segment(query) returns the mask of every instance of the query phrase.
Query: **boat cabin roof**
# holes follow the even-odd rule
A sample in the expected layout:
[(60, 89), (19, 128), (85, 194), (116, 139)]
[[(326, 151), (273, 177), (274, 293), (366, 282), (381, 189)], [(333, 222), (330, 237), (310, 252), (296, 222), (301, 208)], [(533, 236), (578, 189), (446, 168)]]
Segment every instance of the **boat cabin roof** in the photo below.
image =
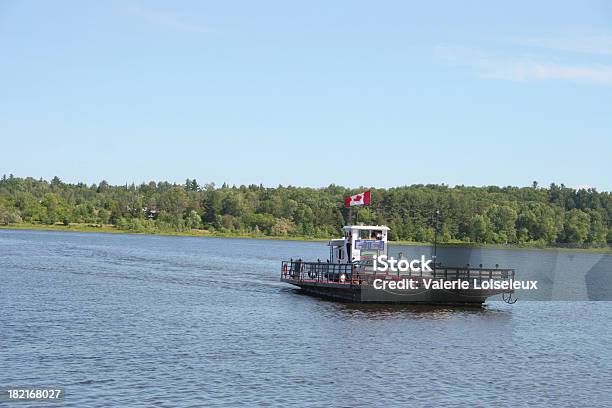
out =
[(344, 226), (343, 229), (346, 230), (387, 230), (387, 232), (390, 228), (386, 226), (382, 225), (354, 225), (352, 226)]
[(331, 239), (328, 244), (330, 246), (338, 247), (344, 245), (345, 241), (344, 239)]

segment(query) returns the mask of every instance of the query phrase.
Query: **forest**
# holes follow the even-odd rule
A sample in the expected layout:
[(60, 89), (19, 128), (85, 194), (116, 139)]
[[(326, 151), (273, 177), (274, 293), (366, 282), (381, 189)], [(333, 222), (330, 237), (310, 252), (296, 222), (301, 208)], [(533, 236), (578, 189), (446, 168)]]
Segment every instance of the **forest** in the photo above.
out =
[(341, 227), (348, 221), (387, 225), (391, 228), (390, 239), (417, 242), (432, 242), (435, 235), (438, 242), (459, 243), (562, 245), (564, 244), (605, 245), (612, 242), (612, 198), (610, 192), (599, 192), (594, 189), (575, 189), (555, 184), (543, 188), (536, 182), (526, 187), (415, 185), (383, 189), (371, 188), (371, 206), (354, 207), (349, 210), (344, 207), (344, 198), (366, 188), (351, 189), (336, 185), (320, 188), (281, 186), (272, 188), (259, 185), (217, 186), (213, 183), (200, 185), (195, 179), (187, 179), (184, 184), (160, 182), (114, 186), (105, 181), (93, 185), (64, 183), (57, 176), (50, 181), (28, 177), (22, 178), (4, 175), (0, 181), (0, 224), (86, 224), (94, 227), (110, 225), (119, 230), (142, 232), (205, 230), (214, 234), (283, 237), (326, 238), (339, 236)]

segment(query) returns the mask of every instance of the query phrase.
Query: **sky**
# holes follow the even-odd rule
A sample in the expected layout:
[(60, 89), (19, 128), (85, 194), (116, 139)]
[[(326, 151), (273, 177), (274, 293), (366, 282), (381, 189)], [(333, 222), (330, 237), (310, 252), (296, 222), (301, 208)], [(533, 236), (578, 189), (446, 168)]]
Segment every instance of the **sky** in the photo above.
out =
[(41, 2), (0, 0), (0, 173), (49, 179), (56, 175), (66, 182), (96, 183), (103, 179), (115, 184), (161, 180), (182, 183), (187, 178), (216, 183), (312, 186), (387, 187), (420, 184), (527, 186), (534, 181), (612, 191), (612, 1), (426, 1), (301, 1), (172, 1)]

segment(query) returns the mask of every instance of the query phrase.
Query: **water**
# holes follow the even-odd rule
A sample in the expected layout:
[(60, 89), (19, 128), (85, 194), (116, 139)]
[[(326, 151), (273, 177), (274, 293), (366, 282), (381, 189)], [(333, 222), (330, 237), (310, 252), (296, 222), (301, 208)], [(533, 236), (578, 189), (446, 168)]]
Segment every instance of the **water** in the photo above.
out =
[[(574, 301), (521, 301), (513, 305), (492, 301), (482, 308), (464, 308), (369, 306), (336, 303), (303, 295), (278, 280), (281, 259), (300, 256), (305, 259), (327, 258), (327, 248), (320, 243), (0, 230), (0, 386), (65, 387), (66, 397), (58, 406), (83, 407), (116, 406), (157, 406), (180, 407), (256, 405), (283, 406), (498, 406), (611, 406), (610, 387), (612, 383), (612, 302), (578, 300), (609, 296), (610, 255), (542, 251), (439, 250), (440, 259), (521, 267), (518, 273), (550, 280), (544, 299), (570, 298), (555, 281), (576, 272), (579, 282)], [(421, 253), (429, 248), (393, 247), (392, 252)], [(13, 406), (50, 406), (46, 403), (20, 403)]]

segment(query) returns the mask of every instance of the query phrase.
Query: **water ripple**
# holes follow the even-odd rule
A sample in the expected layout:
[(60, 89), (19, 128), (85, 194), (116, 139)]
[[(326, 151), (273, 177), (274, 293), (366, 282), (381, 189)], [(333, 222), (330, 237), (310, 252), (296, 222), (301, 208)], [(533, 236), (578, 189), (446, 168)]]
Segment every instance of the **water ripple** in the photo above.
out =
[[(463, 308), (352, 305), (327, 301), (307, 296), (278, 281), (279, 259), (300, 256), (313, 259), (326, 257), (326, 247), (316, 243), (92, 234), (65, 234), (1, 230), (0, 235), (0, 386), (62, 386), (67, 390), (62, 406), (75, 407), (125, 406), (202, 407), (266, 406), (335, 407), (405, 406), (611, 406), (609, 386), (612, 382), (611, 302), (523, 302), (511, 306), (493, 301), (481, 309)], [(531, 251), (512, 253), (519, 263), (535, 253)]]

